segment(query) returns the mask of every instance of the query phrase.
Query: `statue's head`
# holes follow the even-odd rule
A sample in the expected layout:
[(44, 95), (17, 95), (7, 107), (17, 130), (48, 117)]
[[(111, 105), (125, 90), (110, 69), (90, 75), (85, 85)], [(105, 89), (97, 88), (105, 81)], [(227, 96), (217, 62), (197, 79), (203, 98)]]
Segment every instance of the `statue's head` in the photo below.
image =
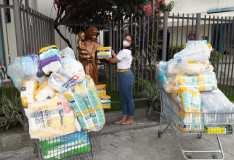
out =
[(86, 40), (97, 41), (97, 38), (99, 34), (99, 30), (95, 27), (89, 27), (85, 33), (85, 38)]
[(85, 33), (82, 31), (78, 33), (79, 40), (80, 38), (83, 42), (85, 39)]

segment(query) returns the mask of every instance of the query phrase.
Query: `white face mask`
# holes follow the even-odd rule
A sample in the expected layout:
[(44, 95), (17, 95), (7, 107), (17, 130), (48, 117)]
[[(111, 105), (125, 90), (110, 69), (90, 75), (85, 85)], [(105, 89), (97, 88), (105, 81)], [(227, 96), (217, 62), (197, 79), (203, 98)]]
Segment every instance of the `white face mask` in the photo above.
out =
[(125, 40), (123, 40), (123, 47), (129, 47), (131, 45)]

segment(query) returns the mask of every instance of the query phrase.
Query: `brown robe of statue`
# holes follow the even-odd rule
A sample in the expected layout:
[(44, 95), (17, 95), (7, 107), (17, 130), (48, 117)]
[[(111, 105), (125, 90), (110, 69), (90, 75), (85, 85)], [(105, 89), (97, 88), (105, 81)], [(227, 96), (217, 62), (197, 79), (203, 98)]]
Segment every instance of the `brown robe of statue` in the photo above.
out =
[(100, 44), (97, 40), (97, 36), (98, 38), (99, 33), (98, 29), (95, 27), (89, 27), (85, 33), (85, 39), (83, 42), (79, 42), (78, 40), (78, 44), (80, 44), (84, 45), (85, 49), (83, 47), (79, 47), (78, 45), (79, 55), (79, 59), (83, 65), (86, 74), (91, 76), (91, 77), (94, 81), (96, 85), (99, 83), (98, 78), (97, 60), (97, 48), (102, 46)]

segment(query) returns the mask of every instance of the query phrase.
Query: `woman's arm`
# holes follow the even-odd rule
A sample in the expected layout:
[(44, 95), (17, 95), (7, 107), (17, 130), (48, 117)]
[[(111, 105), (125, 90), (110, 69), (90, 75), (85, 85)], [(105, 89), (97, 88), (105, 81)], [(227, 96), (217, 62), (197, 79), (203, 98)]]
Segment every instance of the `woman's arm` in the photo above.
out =
[(117, 57), (114, 51), (112, 49), (112, 52), (113, 58), (108, 58), (107, 61), (109, 61), (111, 63), (118, 63), (120, 61)]

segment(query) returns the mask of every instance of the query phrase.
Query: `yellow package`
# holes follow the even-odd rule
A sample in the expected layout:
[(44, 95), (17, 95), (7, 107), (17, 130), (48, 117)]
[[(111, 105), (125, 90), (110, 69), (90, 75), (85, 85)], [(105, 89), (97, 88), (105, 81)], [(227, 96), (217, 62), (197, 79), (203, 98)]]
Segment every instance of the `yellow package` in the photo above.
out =
[(58, 93), (57, 91), (53, 89), (49, 84), (48, 86), (48, 81), (45, 82), (36, 90), (35, 95), (36, 100), (39, 101), (52, 98), (53, 97), (54, 97), (56, 92)]
[(101, 102), (103, 106), (103, 109), (111, 109), (111, 97), (107, 95), (103, 96), (100, 96)]
[(111, 55), (111, 47), (99, 47), (97, 50), (97, 58), (100, 59), (107, 58), (111, 57), (112, 53)]
[(55, 137), (65, 135), (77, 131), (77, 128), (75, 122), (75, 117), (73, 111), (70, 107), (70, 103), (65, 99), (57, 98), (52, 98), (54, 99), (44, 100), (46, 101), (35, 102), (29, 105), (29, 108), (25, 109), (26, 116), (28, 117), (29, 125), (29, 130), (30, 136), (33, 140), (33, 138), (41, 139)]
[(226, 132), (226, 128), (224, 127), (207, 127), (204, 131), (204, 133), (208, 135), (211, 135), (216, 134), (214, 135), (221, 134), (225, 134)]
[(24, 107), (28, 107), (28, 105), (36, 101), (35, 96), (35, 92), (37, 88), (37, 81), (33, 81), (29, 80), (30, 81), (24, 81), (22, 84), (20, 94), (21, 94), (21, 98), (22, 104)]
[(98, 92), (95, 86), (95, 84), (93, 80), (90, 76), (86, 75), (87, 80), (88, 78), (87, 84), (88, 82), (86, 90), (87, 92), (89, 102), (90, 100), (91, 105), (95, 111), (98, 118), (99, 123), (102, 127), (105, 123), (105, 117), (102, 104), (100, 98), (98, 94)]
[(96, 87), (100, 97), (103, 96), (107, 95), (106, 94), (106, 85), (104, 84), (98, 84), (100, 85), (96, 85)]
[[(84, 130), (88, 130), (96, 128), (93, 122), (92, 118), (89, 111), (88, 105), (86, 104), (84, 99), (85, 89), (82, 84), (76, 85), (71, 87), (65, 94), (66, 97), (69, 101), (74, 110), (76, 115), (78, 119), (82, 129)], [(96, 118), (96, 117), (97, 116), (93, 117)]]

